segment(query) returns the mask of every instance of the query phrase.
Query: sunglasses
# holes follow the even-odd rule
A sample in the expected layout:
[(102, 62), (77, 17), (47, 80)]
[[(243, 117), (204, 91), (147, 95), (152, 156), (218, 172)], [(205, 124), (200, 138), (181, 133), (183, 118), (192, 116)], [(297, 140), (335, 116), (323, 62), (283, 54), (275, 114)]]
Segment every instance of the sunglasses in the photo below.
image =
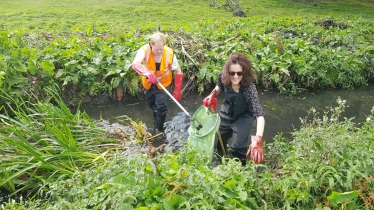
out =
[(243, 72), (229, 72), (227, 73), (231, 76), (234, 76), (235, 74), (239, 76), (243, 76)]

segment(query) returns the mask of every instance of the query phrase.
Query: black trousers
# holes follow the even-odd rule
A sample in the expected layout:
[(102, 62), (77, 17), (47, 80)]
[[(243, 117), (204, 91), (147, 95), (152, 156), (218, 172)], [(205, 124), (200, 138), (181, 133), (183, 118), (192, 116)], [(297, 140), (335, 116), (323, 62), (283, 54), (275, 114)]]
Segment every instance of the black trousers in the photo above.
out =
[(149, 106), (153, 111), (155, 122), (155, 128), (159, 130), (160, 131), (164, 131), (164, 122), (168, 111), (167, 104), (168, 95), (167, 94), (164, 90), (160, 90), (154, 85), (152, 85), (150, 89), (145, 92), (145, 97), (147, 100)]
[[(227, 145), (231, 137), (233, 139), (230, 143), (230, 147), (232, 156), (244, 160), (246, 155), (247, 150), (249, 145), (249, 137), (255, 117), (248, 115), (244, 115), (236, 120), (229, 120), (221, 118), (221, 122), (219, 128), (219, 129), (226, 152), (227, 152)], [(217, 152), (222, 155), (222, 150), (221, 145), (219, 142), (218, 136), (216, 133), (216, 138)]]

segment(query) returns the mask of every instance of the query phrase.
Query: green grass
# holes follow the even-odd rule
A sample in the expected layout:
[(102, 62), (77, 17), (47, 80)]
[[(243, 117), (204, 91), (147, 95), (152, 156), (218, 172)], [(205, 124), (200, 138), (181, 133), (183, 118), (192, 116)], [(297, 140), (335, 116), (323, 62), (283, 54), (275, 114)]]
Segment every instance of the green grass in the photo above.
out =
[[(78, 1), (70, 0), (59, 1), (55, 0), (2, 0), (0, 4), (0, 27), (11, 28), (23, 27), (30, 28), (43, 28), (56, 26), (60, 28), (69, 27), (76, 25), (106, 25), (110, 31), (121, 31), (146, 27), (151, 28), (165, 27), (171, 30), (176, 30), (187, 25), (196, 23), (202, 20), (215, 20), (233, 18), (232, 12), (222, 8), (218, 9), (209, 5), (210, 0), (161, 0), (157, 1), (151, 0), (109, 0), (105, 1), (99, 0), (82, 0)], [(374, 21), (374, 0), (368, 0), (355, 1), (351, 0), (329, 1), (275, 0), (240, 0), (240, 6), (244, 11), (248, 18), (259, 16), (264, 18), (305, 16), (314, 19), (318, 17), (328, 18), (349, 17), (361, 17), (370, 21)], [(227, 1), (224, 0), (216, 0), (216, 5), (221, 5)]]

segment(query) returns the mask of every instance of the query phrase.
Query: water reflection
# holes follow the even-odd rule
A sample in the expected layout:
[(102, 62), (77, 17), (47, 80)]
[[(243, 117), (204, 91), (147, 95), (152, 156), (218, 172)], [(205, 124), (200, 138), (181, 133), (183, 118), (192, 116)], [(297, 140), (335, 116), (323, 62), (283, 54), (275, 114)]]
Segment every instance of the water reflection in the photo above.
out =
[[(354, 90), (326, 90), (311, 92), (296, 96), (283, 95), (278, 93), (265, 91), (259, 91), (260, 96), (266, 115), (265, 117), (266, 121), (264, 139), (268, 142), (272, 142), (274, 137), (281, 132), (287, 137), (290, 137), (289, 132), (300, 127), (300, 118), (304, 118), (310, 108), (315, 107), (321, 114), (328, 106), (337, 107), (336, 100), (340, 97), (347, 102), (348, 107), (342, 115), (348, 118), (355, 117), (353, 121), (359, 123), (365, 121), (367, 116), (374, 105), (374, 84), (368, 87), (358, 88)], [(122, 101), (110, 101), (106, 104), (94, 105), (85, 105), (80, 108), (85, 111), (94, 119), (100, 119), (100, 114), (103, 119), (109, 120), (114, 117), (126, 115), (134, 120), (144, 122), (148, 127), (152, 127), (153, 121), (153, 115), (151, 110), (149, 109), (145, 100), (125, 99)], [(189, 117), (180, 109), (181, 108), (170, 99), (168, 105), (169, 111), (167, 117), (166, 128), (167, 135), (173, 142), (177, 138), (188, 136)], [(181, 99), (180, 103), (191, 115), (202, 105), (202, 101), (205, 96), (201, 96), (196, 93), (189, 93)], [(218, 96), (218, 104), (222, 103), (223, 94)], [(250, 133), (255, 134), (255, 125)]]

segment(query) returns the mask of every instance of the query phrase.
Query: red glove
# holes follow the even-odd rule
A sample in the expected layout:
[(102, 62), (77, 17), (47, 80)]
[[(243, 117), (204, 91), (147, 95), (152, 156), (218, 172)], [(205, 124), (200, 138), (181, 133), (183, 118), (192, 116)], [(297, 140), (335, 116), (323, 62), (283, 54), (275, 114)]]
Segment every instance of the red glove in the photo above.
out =
[(147, 77), (149, 81), (150, 82), (154, 84), (158, 83), (157, 82), (157, 78), (155, 74), (151, 71), (146, 68), (141, 64), (134, 63), (133, 62), (132, 67), (139, 75)]
[(183, 78), (183, 74), (182, 73), (180, 74), (175, 74), (174, 77), (175, 77), (174, 80), (174, 89), (172, 94), (174, 98), (178, 101), (180, 100), (182, 95), (181, 96), (181, 91)]
[(263, 162), (264, 160), (264, 153), (262, 147), (262, 136), (258, 136), (260, 135), (256, 136), (251, 136), (251, 144), (246, 154), (246, 158), (249, 159), (249, 155), (251, 156), (250, 158), (255, 164), (259, 164)]
[(206, 97), (203, 101), (203, 105), (209, 108), (215, 109), (216, 111), (217, 107), (217, 98), (215, 98), (217, 93), (216, 89), (212, 89), (214, 90), (210, 93), (210, 95)]

